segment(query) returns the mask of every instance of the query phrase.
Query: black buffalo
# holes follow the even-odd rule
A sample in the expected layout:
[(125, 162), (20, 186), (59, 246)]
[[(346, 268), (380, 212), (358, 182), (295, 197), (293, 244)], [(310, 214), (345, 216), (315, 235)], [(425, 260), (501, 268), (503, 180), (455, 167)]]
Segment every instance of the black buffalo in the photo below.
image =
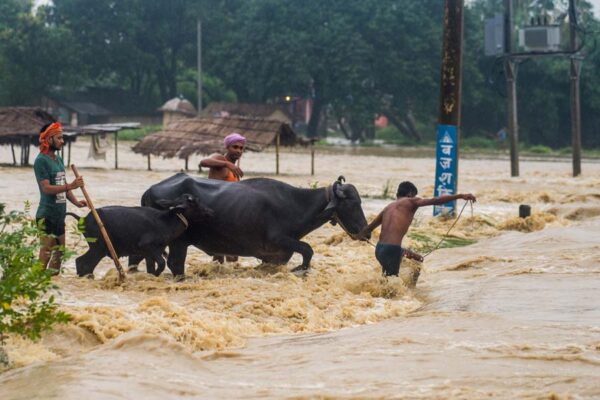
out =
[[(158, 202), (165, 211), (147, 207), (134, 207), (112, 206), (98, 208), (97, 212), (111, 240), (117, 256), (133, 256), (145, 259), (148, 267), (148, 272), (158, 276), (165, 269), (165, 262), (162, 254), (169, 243), (184, 233), (190, 224), (194, 224), (196, 230), (200, 229), (201, 224), (212, 218), (213, 212), (204, 206), (193, 196), (184, 194), (173, 200), (163, 200)], [(102, 258), (109, 255), (108, 249), (101, 235), (100, 230), (91, 212), (83, 220), (82, 230), (89, 243), (89, 248), (87, 252), (76, 259), (76, 271), (79, 276), (85, 276), (93, 273), (96, 266)], [(154, 263), (158, 263), (158, 269), (154, 269)], [(77, 214), (67, 213), (77, 218)]]
[[(190, 193), (199, 198), (204, 205), (214, 211), (214, 216), (209, 223), (196, 227), (192, 225), (185, 233), (169, 245), (168, 265), (175, 276), (183, 275), (188, 245), (194, 245), (210, 255), (217, 256), (227, 255), (256, 257), (265, 263), (286, 264), (295, 251), (303, 256), (302, 264), (292, 271), (308, 270), (313, 253), (311, 246), (299, 239), (328, 222), (339, 223), (346, 232), (352, 236), (360, 232), (368, 224), (362, 209), (359, 193), (353, 185), (343, 183), (343, 176), (327, 188), (301, 189), (279, 181), (263, 178), (250, 179), (239, 182), (229, 182), (190, 177), (182, 172), (150, 187), (142, 196), (142, 206), (162, 208), (160, 201), (174, 199), (184, 193)], [(142, 259), (130, 258), (130, 265), (136, 265)]]

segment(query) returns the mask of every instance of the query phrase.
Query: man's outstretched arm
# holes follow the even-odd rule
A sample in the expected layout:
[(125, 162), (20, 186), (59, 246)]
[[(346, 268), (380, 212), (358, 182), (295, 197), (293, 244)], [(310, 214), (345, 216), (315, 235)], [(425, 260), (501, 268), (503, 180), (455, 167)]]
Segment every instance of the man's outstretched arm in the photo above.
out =
[(428, 206), (433, 205), (441, 205), (451, 201), (461, 199), (475, 202), (476, 200), (475, 196), (469, 193), (466, 194), (444, 195), (432, 198), (427, 198), (421, 199), (423, 198), (416, 199), (414, 204), (418, 207)]

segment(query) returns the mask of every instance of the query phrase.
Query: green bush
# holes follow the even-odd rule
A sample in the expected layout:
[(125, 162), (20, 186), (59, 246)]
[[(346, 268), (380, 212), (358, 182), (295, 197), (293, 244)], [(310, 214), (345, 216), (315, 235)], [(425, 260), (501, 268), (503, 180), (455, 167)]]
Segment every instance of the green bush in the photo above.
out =
[(550, 154), (554, 151), (549, 147), (544, 145), (535, 145), (528, 148), (527, 151), (531, 153), (538, 154)]
[(158, 131), (162, 129), (162, 125), (149, 125), (139, 128), (141, 129), (124, 129), (119, 131), (118, 136), (119, 140), (125, 140), (138, 141), (145, 137), (145, 136)]
[(5, 213), (5, 205), (0, 202), (0, 345), (4, 340), (7, 334), (14, 333), (34, 340), (39, 338), (43, 331), (50, 330), (53, 324), (67, 322), (71, 317), (58, 309), (53, 295), (46, 294), (57, 287), (51, 282), (51, 273), (43, 268), (37, 257), (41, 233), (34, 219), (30, 218), (26, 212), (13, 211)]
[(480, 136), (474, 136), (470, 137), (460, 138), (460, 146), (461, 146), (479, 149), (490, 149), (498, 147), (498, 143), (492, 139)]
[(375, 138), (385, 141), (387, 143), (409, 145), (413, 145), (417, 143), (413, 140), (403, 135), (399, 129), (393, 125), (386, 126), (388, 127), (377, 129), (375, 132)]

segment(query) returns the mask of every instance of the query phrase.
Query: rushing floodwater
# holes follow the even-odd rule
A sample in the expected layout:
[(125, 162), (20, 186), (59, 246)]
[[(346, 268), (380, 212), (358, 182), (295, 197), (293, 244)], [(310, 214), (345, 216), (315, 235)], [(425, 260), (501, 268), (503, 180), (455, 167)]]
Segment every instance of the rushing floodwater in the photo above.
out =
[[(600, 163), (583, 163), (584, 176), (572, 179), (570, 161), (521, 162), (521, 178), (510, 178), (507, 160), (460, 160), (460, 190), (474, 193), (478, 198), (472, 217), (468, 207), (452, 233), (453, 238), (478, 240), (474, 245), (435, 251), (425, 261), (416, 290), (406, 288), (402, 278), (382, 279), (370, 245), (351, 241), (338, 227), (324, 226), (305, 238), (315, 249), (312, 272), (303, 279), (287, 272), (301, 261), (296, 255), (286, 268), (258, 268), (258, 261), (248, 258), (219, 267), (200, 251), (191, 251), (186, 264), (187, 281), (174, 283), (168, 273), (156, 279), (143, 273), (128, 276), (127, 283), (118, 287), (112, 263), (106, 258), (97, 269), (95, 281), (75, 277), (73, 259), (56, 282), (60, 287), (59, 303), (74, 319), (35, 343), (12, 337), (5, 346), (14, 367), (0, 375), (0, 400), (25, 399), (314, 398), (600, 398)], [(401, 180), (412, 180), (426, 197), (433, 191), (434, 159), (348, 154), (317, 154), (316, 176), (310, 177), (310, 157), (303, 153), (283, 153), (281, 179), (298, 186), (327, 185), (341, 174), (358, 187), (369, 220), (390, 200), (379, 199), (388, 181), (391, 195)], [(107, 169), (113, 162), (86, 161), (85, 141), (73, 147), (73, 161), (78, 163), (96, 207), (110, 204), (137, 205), (145, 188), (177, 171), (184, 164), (177, 160), (153, 160), (153, 172), (144, 171), (146, 159), (128, 152), (124, 143), (118, 158), (123, 170)], [(31, 199), (34, 211), (39, 197), (31, 169), (0, 167), (0, 200), (15, 210)], [(453, 222), (432, 220), (430, 209), (418, 211), (411, 233), (437, 241)], [(253, 177), (271, 174), (275, 166), (273, 153), (245, 154), (241, 164)], [(68, 241), (80, 255), (86, 247), (71, 225)], [(519, 204), (531, 204), (534, 216), (526, 220), (516, 218)], [(10, 161), (9, 151), (1, 148), (0, 161)], [(418, 265), (403, 261), (404, 273)]]

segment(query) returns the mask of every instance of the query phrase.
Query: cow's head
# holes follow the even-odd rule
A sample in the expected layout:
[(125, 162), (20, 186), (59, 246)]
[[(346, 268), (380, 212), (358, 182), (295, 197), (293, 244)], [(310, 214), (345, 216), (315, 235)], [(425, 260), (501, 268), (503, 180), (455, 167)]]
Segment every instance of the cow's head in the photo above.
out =
[(214, 214), (213, 210), (203, 205), (197, 197), (189, 194), (184, 194), (174, 200), (159, 200), (158, 203), (162, 208), (168, 208), (173, 214), (182, 214), (190, 223), (197, 223), (204, 222), (213, 216)]
[(361, 198), (356, 188), (350, 184), (345, 184), (345, 178), (341, 175), (332, 186), (335, 208), (333, 223), (338, 222), (346, 232), (352, 236), (353, 238), (367, 226), (367, 221), (361, 206)]

